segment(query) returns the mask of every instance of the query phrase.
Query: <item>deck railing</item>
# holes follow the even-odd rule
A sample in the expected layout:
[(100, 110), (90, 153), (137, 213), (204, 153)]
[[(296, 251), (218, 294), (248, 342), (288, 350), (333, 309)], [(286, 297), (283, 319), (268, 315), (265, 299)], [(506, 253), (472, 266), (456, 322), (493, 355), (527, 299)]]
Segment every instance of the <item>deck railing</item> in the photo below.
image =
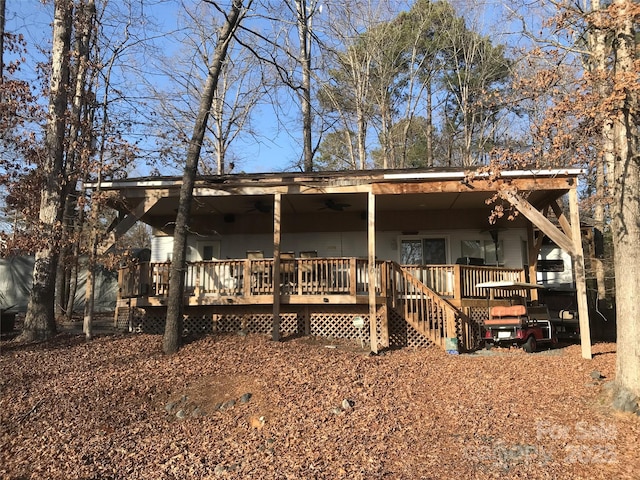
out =
[(402, 268), (438, 294), (443, 297), (459, 299), (464, 298), (477, 298), (484, 297), (487, 293), (482, 289), (478, 289), (474, 286), (482, 282), (507, 280), (524, 281), (524, 271), (520, 269), (465, 265), (446, 265), (403, 265)]
[[(278, 283), (281, 295), (367, 295), (369, 287), (368, 260), (361, 258), (307, 258), (281, 259)], [(274, 259), (234, 259), (196, 262), (188, 263), (185, 275), (186, 292), (190, 295), (241, 296), (272, 295), (274, 287)], [(439, 295), (454, 299), (482, 297), (487, 293), (474, 287), (481, 282), (503, 280), (523, 280), (523, 270), (461, 265), (403, 265), (403, 269)], [(163, 297), (168, 295), (171, 262), (140, 262), (121, 267), (119, 274), (120, 298), (144, 297)], [(377, 262), (375, 283), (376, 295), (384, 295), (381, 289), (383, 270), (379, 266), (384, 262)]]
[[(366, 294), (368, 290), (368, 263), (366, 259), (354, 258), (302, 258), (281, 260), (278, 283), (281, 295), (317, 295), (336, 294), (351, 295)], [(195, 295), (241, 296), (272, 295), (274, 290), (274, 259), (243, 259), (189, 262), (185, 274), (185, 289), (188, 294)], [(121, 267), (119, 273), (120, 298), (128, 298), (145, 296), (154, 297), (163, 297), (168, 295), (171, 262), (140, 262)], [(379, 272), (376, 281), (376, 291), (380, 292)]]

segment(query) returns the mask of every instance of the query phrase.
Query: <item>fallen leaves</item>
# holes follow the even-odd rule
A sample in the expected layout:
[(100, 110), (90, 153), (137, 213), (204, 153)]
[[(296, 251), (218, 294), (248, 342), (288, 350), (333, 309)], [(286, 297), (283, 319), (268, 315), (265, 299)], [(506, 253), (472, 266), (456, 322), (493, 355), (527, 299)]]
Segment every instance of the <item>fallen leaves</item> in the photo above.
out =
[(59, 336), (50, 344), (23, 346), (3, 342), (0, 358), (2, 395), (0, 399), (0, 474), (2, 478), (100, 479), (323, 478), (331, 479), (500, 478), (634, 478), (640, 467), (636, 444), (640, 432), (638, 416), (611, 412), (602, 400), (603, 385), (615, 375), (615, 344), (594, 345), (595, 358), (589, 362), (581, 358), (579, 345), (528, 355), (506, 351), (454, 356), (437, 349), (404, 349), (369, 357), (356, 346), (343, 344), (330, 349), (317, 339), (297, 339), (276, 343), (261, 335), (204, 337), (185, 346), (177, 355), (161, 356), (158, 336), (98, 337), (90, 344), (71, 336)]

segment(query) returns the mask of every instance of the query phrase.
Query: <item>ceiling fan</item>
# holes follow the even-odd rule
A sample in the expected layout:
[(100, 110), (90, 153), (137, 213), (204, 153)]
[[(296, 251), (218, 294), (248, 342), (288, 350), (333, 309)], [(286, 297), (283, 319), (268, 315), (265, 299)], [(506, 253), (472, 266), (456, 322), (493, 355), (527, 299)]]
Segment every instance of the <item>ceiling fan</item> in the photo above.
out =
[(257, 200), (252, 203), (252, 207), (247, 211), (249, 212), (256, 211), (262, 213), (271, 213), (273, 208), (272, 205), (261, 200)]
[(338, 202), (331, 198), (329, 198), (324, 201), (324, 206), (319, 209), (330, 209), (336, 211), (342, 211), (346, 208), (351, 207), (351, 205), (347, 203)]

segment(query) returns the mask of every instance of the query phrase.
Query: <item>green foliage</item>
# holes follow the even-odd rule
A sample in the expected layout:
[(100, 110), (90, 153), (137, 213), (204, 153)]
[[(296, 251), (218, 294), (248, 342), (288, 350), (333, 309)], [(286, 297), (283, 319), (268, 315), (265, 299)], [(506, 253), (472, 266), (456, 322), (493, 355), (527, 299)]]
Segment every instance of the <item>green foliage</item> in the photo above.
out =
[[(399, 14), (392, 20), (378, 23), (345, 45), (344, 50), (336, 55), (333, 68), (328, 71), (330, 81), (320, 96), (323, 106), (341, 118), (346, 129), (355, 133), (364, 130), (368, 138), (376, 138), (378, 145), (367, 144), (374, 165), (388, 168), (438, 164), (465, 165), (476, 163), (494, 146), (496, 126), (506, 108), (503, 98), (511, 75), (512, 64), (503, 45), (494, 45), (490, 38), (468, 28), (463, 18), (457, 15), (453, 7), (444, 1), (417, 0), (410, 10)], [(323, 147), (324, 152), (341, 150), (335, 145)], [(347, 137), (343, 135), (326, 140), (333, 143)], [(438, 151), (435, 134), (439, 130), (441, 137)], [(433, 157), (439, 150), (440, 158)]]
[(320, 170), (329, 170), (333, 171), (342, 170), (353, 170), (357, 169), (357, 165), (354, 161), (353, 153), (356, 149), (356, 145), (353, 143), (354, 133), (344, 130), (330, 132), (326, 135), (318, 150), (315, 162), (316, 167)]

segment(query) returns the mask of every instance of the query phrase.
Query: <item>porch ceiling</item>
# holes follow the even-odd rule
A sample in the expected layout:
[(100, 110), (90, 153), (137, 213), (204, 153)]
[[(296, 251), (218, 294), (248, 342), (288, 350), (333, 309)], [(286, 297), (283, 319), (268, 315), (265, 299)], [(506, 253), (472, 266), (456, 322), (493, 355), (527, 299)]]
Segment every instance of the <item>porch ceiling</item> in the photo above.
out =
[[(491, 206), (486, 203), (501, 187), (516, 187), (535, 209), (541, 209), (574, 188), (579, 171), (558, 170), (540, 171), (504, 171), (501, 178), (492, 179), (482, 175), (470, 182), (464, 172), (438, 169), (425, 170), (335, 172), (229, 175), (200, 178), (196, 183), (192, 206), (192, 226), (217, 224), (216, 231), (234, 230), (247, 232), (268, 231), (273, 227), (273, 203), (275, 194), (281, 195), (281, 203), (283, 228), (319, 228), (341, 230), (352, 228), (362, 229), (361, 221), (365, 219), (369, 193), (374, 193), (377, 222), (376, 228), (396, 228), (401, 221), (427, 223), (429, 227), (463, 228), (455, 225), (486, 225)], [(125, 215), (140, 210), (140, 220), (159, 229), (170, 229), (176, 216), (181, 179), (176, 177), (155, 177), (108, 182), (100, 185), (105, 190), (116, 191), (119, 201), (114, 201), (114, 207)]]
[[(428, 211), (486, 209), (486, 202), (492, 195), (487, 192), (444, 192), (438, 193), (386, 194), (376, 195), (376, 212)], [(341, 212), (364, 212), (367, 208), (367, 194), (363, 193), (342, 194), (298, 194), (282, 195), (282, 215), (297, 214), (310, 214)], [(224, 196), (195, 196), (192, 206), (192, 215), (213, 215), (258, 216), (271, 215), (273, 206), (273, 195), (226, 195)], [(157, 216), (167, 217), (176, 215), (177, 197), (166, 197), (160, 199), (144, 217)], [(529, 202), (536, 206), (543, 205), (563, 195), (565, 192), (554, 190), (553, 192), (545, 191), (532, 192), (529, 197)]]

